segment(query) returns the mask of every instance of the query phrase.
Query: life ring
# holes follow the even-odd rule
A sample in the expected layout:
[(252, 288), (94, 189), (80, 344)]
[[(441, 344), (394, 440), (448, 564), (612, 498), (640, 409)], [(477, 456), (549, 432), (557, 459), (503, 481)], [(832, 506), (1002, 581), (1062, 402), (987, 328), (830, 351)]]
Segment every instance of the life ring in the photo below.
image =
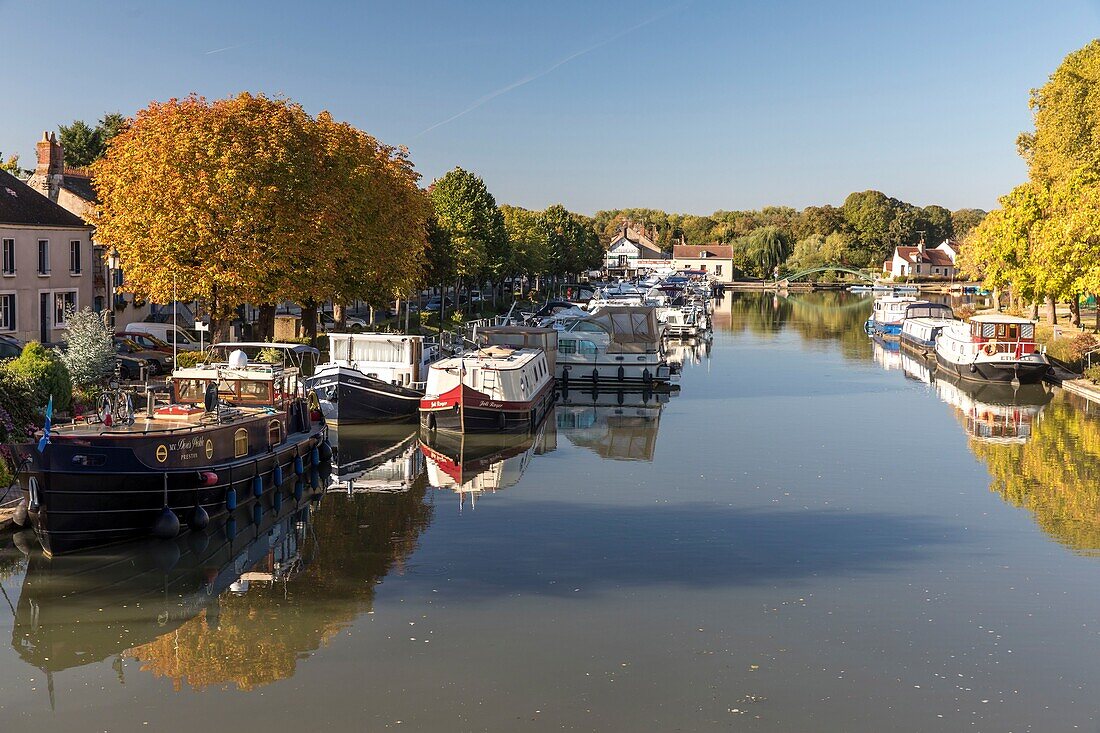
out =
[(992, 356), (997, 353), (998, 349), (997, 343), (991, 341), (983, 345), (982, 349), (984, 353), (988, 356)]

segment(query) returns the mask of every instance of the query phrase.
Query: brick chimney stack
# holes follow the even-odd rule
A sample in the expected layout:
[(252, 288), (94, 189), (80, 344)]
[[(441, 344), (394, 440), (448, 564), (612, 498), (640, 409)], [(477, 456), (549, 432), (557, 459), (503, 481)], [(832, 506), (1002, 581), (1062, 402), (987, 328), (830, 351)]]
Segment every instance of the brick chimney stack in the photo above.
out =
[(36, 144), (37, 162), (36, 169), (27, 184), (33, 188), (56, 202), (64, 174), (64, 159), (63, 146), (57, 141), (55, 133), (43, 132), (43, 138)]

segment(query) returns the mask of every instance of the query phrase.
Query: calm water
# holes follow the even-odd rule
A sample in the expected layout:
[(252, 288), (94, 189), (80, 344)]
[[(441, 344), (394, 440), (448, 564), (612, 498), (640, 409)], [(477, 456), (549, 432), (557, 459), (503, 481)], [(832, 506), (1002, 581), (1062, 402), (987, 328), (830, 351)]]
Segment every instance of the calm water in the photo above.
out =
[(323, 500), (240, 524), (231, 542), (221, 533), (111, 556), (47, 560), (0, 537), (0, 664), (0, 718), (9, 730), (381, 729), (443, 731), (519, 730), (1020, 731), (1097, 730), (1100, 701), (1100, 414), (1056, 390), (970, 389), (934, 378), (922, 365), (867, 339), (860, 329), (870, 302), (844, 293), (729, 297), (719, 306), (713, 344), (683, 348), (682, 393), (662, 402), (614, 395), (571, 395), (533, 439), (481, 439), (420, 446), (412, 429), (349, 429), (337, 438), (340, 469)]

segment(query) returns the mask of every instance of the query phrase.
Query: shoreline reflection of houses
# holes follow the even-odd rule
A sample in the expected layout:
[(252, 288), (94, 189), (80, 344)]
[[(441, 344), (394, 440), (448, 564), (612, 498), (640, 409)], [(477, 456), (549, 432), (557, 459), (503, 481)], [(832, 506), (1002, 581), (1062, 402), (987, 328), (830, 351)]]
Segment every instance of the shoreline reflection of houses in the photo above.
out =
[(575, 446), (591, 450), (602, 458), (613, 460), (653, 461), (662, 406), (671, 398), (671, 394), (642, 391), (589, 392), (567, 391), (562, 394), (555, 414), (557, 431)]

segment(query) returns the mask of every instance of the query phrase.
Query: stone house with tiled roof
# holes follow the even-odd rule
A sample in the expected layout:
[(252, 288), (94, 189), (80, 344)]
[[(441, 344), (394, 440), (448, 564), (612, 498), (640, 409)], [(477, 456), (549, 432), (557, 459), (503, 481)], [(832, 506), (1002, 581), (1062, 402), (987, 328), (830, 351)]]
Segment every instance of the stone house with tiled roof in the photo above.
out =
[(8, 173), (0, 170), (0, 332), (24, 341), (56, 342), (62, 340), (67, 309), (78, 309), (92, 304), (94, 263), (91, 226), (74, 214)]
[[(63, 208), (87, 221), (99, 202), (90, 173), (87, 169), (69, 167), (64, 164), (64, 148), (57, 140), (55, 134), (44, 132), (42, 139), (36, 144), (37, 160), (36, 168), (27, 184)], [(132, 296), (117, 293), (117, 288), (123, 283), (123, 273), (121, 269), (108, 274), (103, 247), (93, 243), (93, 295), (88, 305), (98, 312), (106, 309), (108, 296), (107, 277), (114, 277), (115, 327), (122, 329), (126, 324), (143, 320), (149, 314), (149, 305), (137, 300)]]
[(703, 245), (693, 245), (681, 244), (673, 246), (673, 265), (676, 270), (688, 270), (705, 271), (716, 281), (729, 284), (734, 278), (733, 249), (732, 245), (723, 245), (715, 243)]
[(929, 248), (922, 242), (914, 246), (896, 246), (893, 256), (884, 262), (883, 271), (884, 276), (895, 279), (904, 276), (908, 278), (952, 278), (958, 275), (958, 269), (955, 262), (959, 249), (958, 243), (951, 240), (947, 240), (934, 248)]
[(609, 274), (625, 277), (631, 277), (637, 274), (639, 267), (656, 260), (667, 260), (668, 256), (643, 229), (628, 221), (624, 221), (609, 245), (605, 255), (605, 268)]

